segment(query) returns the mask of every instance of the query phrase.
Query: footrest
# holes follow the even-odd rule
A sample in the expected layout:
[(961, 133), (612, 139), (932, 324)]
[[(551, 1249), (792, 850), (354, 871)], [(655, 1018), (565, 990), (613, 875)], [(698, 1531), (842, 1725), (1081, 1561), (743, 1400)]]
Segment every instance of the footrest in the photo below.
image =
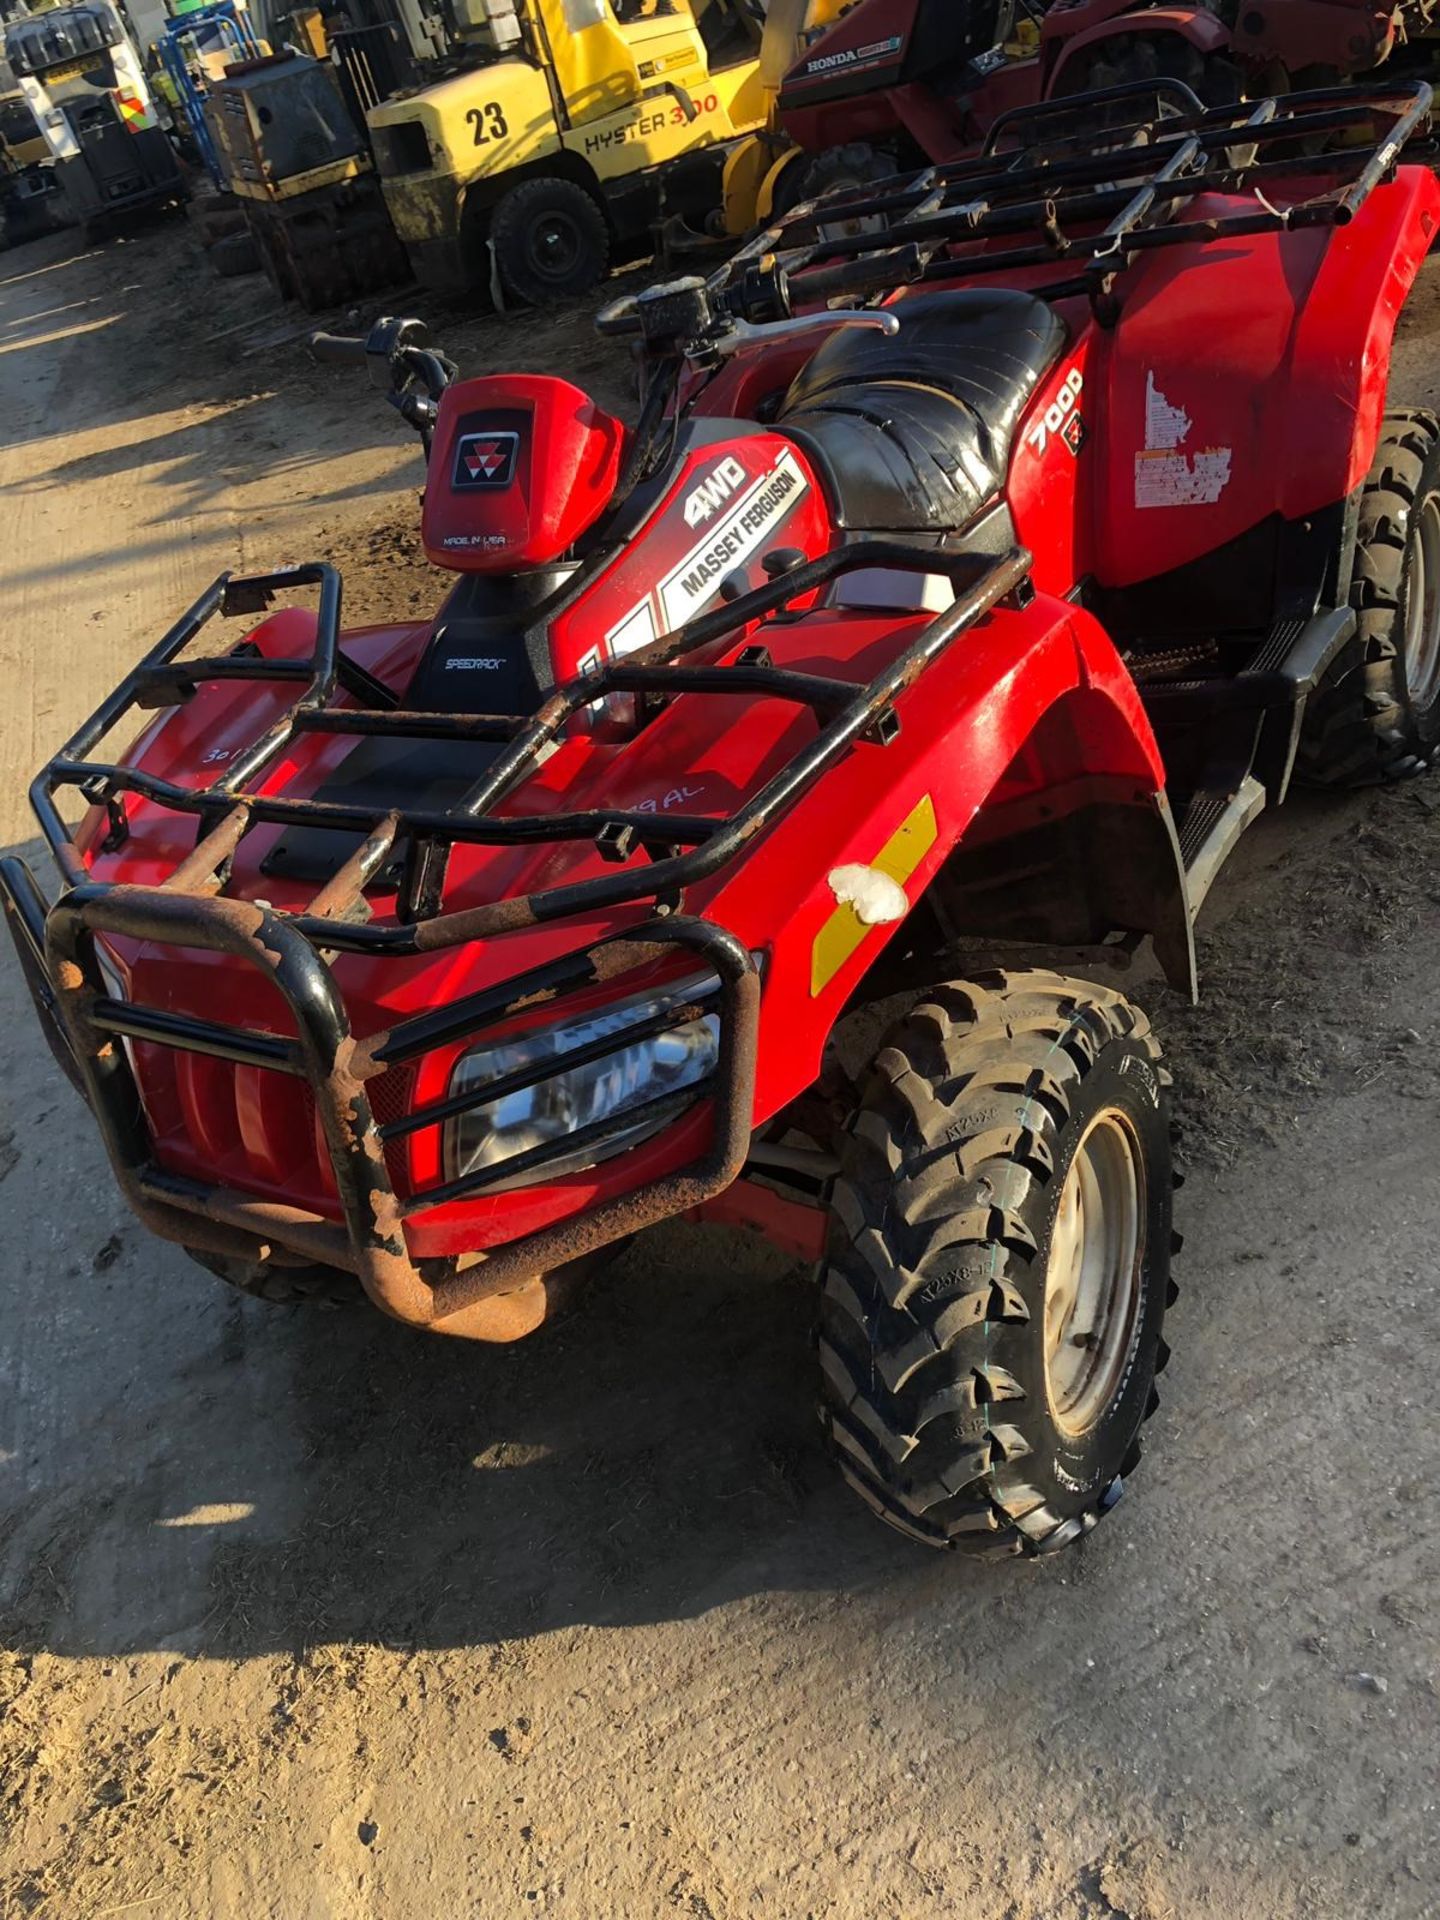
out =
[(1246, 670), (1246, 675), (1275, 672), (1293, 681), (1299, 693), (1310, 693), (1355, 630), (1356, 614), (1352, 608), (1327, 609), (1307, 620), (1296, 618), (1278, 621), (1263, 645)]
[(1178, 828), (1179, 845), (1186, 870), (1191, 921), (1197, 916), (1215, 878), (1240, 835), (1266, 806), (1266, 788), (1252, 775), (1246, 775), (1232, 794), (1203, 793), (1195, 796), (1185, 810)]

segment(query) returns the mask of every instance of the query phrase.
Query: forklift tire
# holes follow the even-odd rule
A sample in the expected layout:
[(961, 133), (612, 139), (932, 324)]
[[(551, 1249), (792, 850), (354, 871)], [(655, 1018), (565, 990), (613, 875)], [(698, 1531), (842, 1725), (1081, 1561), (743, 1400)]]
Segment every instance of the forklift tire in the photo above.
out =
[(1145, 1016), (1113, 990), (1043, 972), (1013, 971), (940, 988), (892, 1031), (842, 1139), (819, 1340), (827, 1426), (842, 1474), (879, 1517), (921, 1543), (980, 1556), (1051, 1553), (1081, 1537), (1114, 1505), (1140, 1456), (1139, 1427), (1158, 1402), (1153, 1379), (1169, 1356), (1161, 1336), (1170, 1285), (1172, 1183), (1167, 1081)]
[(209, 214), (192, 223), (201, 246), (208, 251), (235, 235), (248, 231), (248, 220), (243, 210), (232, 210)]
[(344, 1308), (363, 1303), (366, 1297), (354, 1275), (318, 1264), (284, 1266), (267, 1260), (251, 1261), (231, 1256), (214, 1254), (188, 1247), (184, 1249), (195, 1262), (247, 1296), (277, 1305), (303, 1305), (329, 1309)]
[(518, 299), (538, 308), (591, 291), (604, 276), (610, 257), (610, 232), (604, 213), (590, 193), (574, 182), (554, 175), (524, 180), (510, 188), (493, 210), (489, 232), (504, 289)]
[(1297, 772), (1312, 784), (1340, 787), (1364, 786), (1421, 772), (1431, 763), (1440, 739), (1440, 421), (1428, 411), (1396, 411), (1385, 417), (1376, 455), (1362, 492), (1350, 603), (1357, 612), (1357, 630), (1308, 701), (1297, 757)]

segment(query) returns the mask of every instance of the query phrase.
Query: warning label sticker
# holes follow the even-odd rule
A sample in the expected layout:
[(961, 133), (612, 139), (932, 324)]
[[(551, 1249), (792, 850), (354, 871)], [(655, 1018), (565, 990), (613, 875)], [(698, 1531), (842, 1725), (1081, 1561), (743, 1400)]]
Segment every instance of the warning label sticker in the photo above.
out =
[(1145, 411), (1145, 449), (1135, 454), (1135, 504), (1138, 509), (1206, 505), (1217, 501), (1231, 477), (1232, 448), (1213, 446), (1186, 453), (1182, 448), (1194, 422), (1185, 410), (1168, 399), (1156, 385), (1153, 372), (1147, 372)]
[(1177, 449), (1182, 444), (1192, 425), (1191, 417), (1181, 408), (1171, 405), (1155, 384), (1153, 372), (1147, 372), (1145, 448), (1150, 451)]

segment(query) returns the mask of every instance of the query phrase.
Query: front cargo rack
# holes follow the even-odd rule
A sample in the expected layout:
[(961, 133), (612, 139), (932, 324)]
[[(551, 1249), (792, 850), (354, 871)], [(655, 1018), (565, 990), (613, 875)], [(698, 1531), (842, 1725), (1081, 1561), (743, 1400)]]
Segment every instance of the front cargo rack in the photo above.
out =
[[(0, 900), (51, 1045), (97, 1115), (113, 1166), (130, 1203), (156, 1233), (202, 1251), (251, 1258), (265, 1245), (356, 1273), (375, 1301), (405, 1319), (442, 1327), (479, 1302), (718, 1194), (738, 1176), (750, 1142), (759, 1000), (757, 961), (728, 930), (684, 911), (686, 890), (721, 870), (857, 744), (894, 738), (897, 700), (942, 653), (1003, 599), (1029, 600), (1029, 554), (981, 555), (868, 537), (805, 562), (623, 659), (598, 666), (554, 690), (530, 716), (413, 713), (341, 648), (339, 575), (322, 564), (214, 582), (37, 776), (30, 799), (67, 891), (51, 906), (22, 858), (0, 859)], [(365, 1088), (375, 1075), (503, 1024), (520, 1009), (618, 979), (679, 950), (695, 955), (715, 980), (645, 1027), (647, 1033), (717, 1013), (718, 1059), (706, 1078), (606, 1123), (612, 1131), (663, 1125), (707, 1098), (714, 1103), (710, 1147), (701, 1160), (464, 1264), (412, 1260), (403, 1221), (514, 1178), (539, 1179), (551, 1160), (603, 1142), (605, 1125), (401, 1198), (391, 1182), (385, 1145), (581, 1063), (582, 1045), (380, 1125)], [(496, 813), (576, 715), (614, 693), (655, 699), (745, 695), (789, 701), (815, 714), (817, 731), (749, 800), (723, 819), (603, 809), (535, 816)], [(338, 1196), (342, 1222), (181, 1175), (158, 1164), (128, 1048), (116, 1040), (154, 1044), (299, 1078), (312, 1093)], [(686, 664), (686, 655), (740, 637), (851, 571), (875, 567), (947, 576), (956, 594), (868, 685), (773, 667), (763, 645), (746, 645), (732, 664)], [(339, 952), (400, 960), (574, 916), (633, 906), (638, 918), (611, 936), (374, 1035), (353, 1036), (330, 960)], [(263, 792), (264, 777), (299, 734), (316, 733), (498, 742), (501, 750), (467, 792), (446, 809), (369, 808)], [(202, 684), (236, 680), (294, 685), (295, 699), (207, 787), (187, 788), (96, 751), (136, 711), (179, 704)], [(294, 1027), (291, 1035), (237, 1028), (125, 1000), (110, 992), (95, 942), (104, 935), (226, 954), (256, 966), (280, 994)], [(264, 823), (351, 833), (356, 850), (299, 910), (284, 911), (227, 894), (233, 856), (247, 834)], [(453, 847), (591, 840), (616, 871), (489, 903), (446, 910), (446, 868)], [(101, 848), (124, 845), (131, 797), (196, 819), (196, 845), (155, 885), (96, 882), (56, 803), (67, 789), (102, 811)], [(309, 654), (279, 659), (242, 647), (210, 656), (188, 652), (215, 613), (257, 612), (279, 592), (318, 587), (314, 645)], [(400, 847), (405, 859), (392, 922), (367, 922), (354, 911)]]
[[(729, 296), (742, 311), (778, 287), (786, 307), (885, 293), (899, 286), (1063, 268), (1060, 278), (1026, 287), (1041, 298), (1088, 297), (1102, 323), (1115, 319), (1117, 281), (1142, 252), (1270, 231), (1346, 225), (1377, 186), (1391, 177), (1403, 151), (1430, 165), (1432, 88), (1425, 82), (1312, 90), (1207, 109), (1184, 83), (1160, 78), (1013, 109), (996, 121), (981, 154), (804, 203), (760, 232), (706, 282), (717, 307)], [(1254, 205), (1221, 213), (1194, 209), (1202, 193), (1249, 197)]]

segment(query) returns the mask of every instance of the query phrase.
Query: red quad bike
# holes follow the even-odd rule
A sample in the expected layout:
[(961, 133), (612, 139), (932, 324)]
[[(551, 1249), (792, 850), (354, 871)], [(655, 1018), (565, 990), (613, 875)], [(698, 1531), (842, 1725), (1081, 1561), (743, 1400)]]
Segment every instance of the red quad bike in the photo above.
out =
[[(424, 544), (457, 583), (432, 622), (342, 631), (340, 580), (324, 565), (213, 583), (37, 778), (31, 796), (64, 886), (51, 906), (21, 860), (2, 865), (7, 915), (47, 1033), (95, 1114), (122, 1190), (145, 1223), (248, 1292), (277, 1299), (362, 1294), (407, 1324), (479, 1340), (512, 1337), (543, 1318), (553, 1278), (663, 1216), (707, 1212), (821, 1260), (819, 1354), (827, 1428), (846, 1479), (880, 1515), (921, 1542), (987, 1553), (1050, 1552), (1085, 1533), (1123, 1490), (1163, 1360), (1172, 1232), (1167, 1080), (1145, 1014), (1095, 974), (1150, 938), (1171, 982), (1194, 986), (1192, 920), (1228, 848), (1294, 775), (1347, 783), (1417, 768), (1440, 735), (1440, 427), (1429, 413), (1385, 410), (1391, 331), (1440, 218), (1433, 174), (1397, 160), (1430, 116), (1424, 87), (1205, 111), (1181, 93), (1122, 142), (1079, 154), (1055, 106), (1036, 109), (1027, 156), (901, 178), (857, 205), (868, 230), (828, 241), (796, 214), (707, 281), (684, 279), (606, 308), (601, 331), (642, 340), (651, 379), (633, 432), (560, 378), (459, 379), (411, 321), (317, 351), (377, 366), (429, 450)], [(867, 1020), (841, 1017), (902, 991), (909, 1007), (850, 1078)], [(319, 594), (216, 644), (211, 624), (305, 586)], [(1320, 170), (1296, 151), (1342, 131), (1349, 143)], [(139, 707), (151, 715), (125, 753), (101, 750)], [(89, 803), (72, 835), (59, 798)]]
[[(899, 162), (950, 161), (974, 150), (1012, 110), (1046, 99), (1164, 77), (1184, 82), (1208, 105), (1230, 105), (1245, 96), (1329, 84), (1401, 57), (1429, 66), (1426, 36), (1433, 31), (1434, 0), (1406, 0), (1398, 7), (1373, 0), (1226, 0), (1226, 4), (1143, 4), (1136, 0), (981, 0), (862, 0), (818, 36), (784, 78), (777, 110), (787, 135), (814, 156), (797, 183), (804, 194), (883, 175)], [(1033, 58), (1010, 57), (1005, 50), (1026, 18), (1034, 25), (1039, 46)]]

